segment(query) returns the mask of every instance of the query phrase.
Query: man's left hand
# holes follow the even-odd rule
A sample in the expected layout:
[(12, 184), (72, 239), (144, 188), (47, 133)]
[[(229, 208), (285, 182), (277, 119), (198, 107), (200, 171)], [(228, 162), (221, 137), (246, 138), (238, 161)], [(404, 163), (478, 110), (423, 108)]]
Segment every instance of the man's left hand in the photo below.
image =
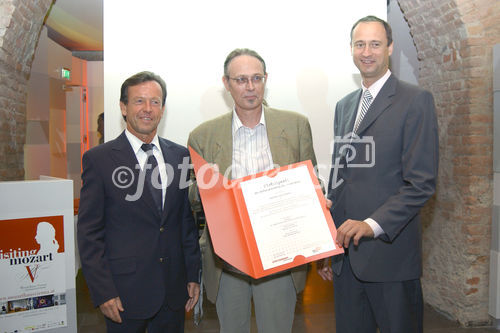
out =
[(186, 312), (188, 312), (192, 309), (194, 308), (198, 301), (200, 292), (200, 285), (197, 283), (193, 282), (189, 282), (187, 286), (189, 298), (187, 302), (186, 303), (185, 308)]
[(355, 220), (347, 219), (337, 230), (337, 236), (336, 241), (338, 246), (341, 247), (347, 248), (352, 238), (355, 247), (359, 244), (359, 240), (363, 237), (374, 238), (374, 233), (372, 229), (366, 222)]

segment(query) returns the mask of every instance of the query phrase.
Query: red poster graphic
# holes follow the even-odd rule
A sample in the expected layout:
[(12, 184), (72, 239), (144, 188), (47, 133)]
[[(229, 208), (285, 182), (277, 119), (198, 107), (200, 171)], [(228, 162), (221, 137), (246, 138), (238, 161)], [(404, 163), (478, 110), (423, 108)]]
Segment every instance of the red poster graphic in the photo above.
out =
[(57, 248), (58, 253), (64, 252), (64, 239), (63, 216), (49, 216), (47, 217), (26, 218), (20, 219), (4, 220), (0, 221), (0, 259), (9, 258), (14, 257), (23, 252), (27, 251), (31, 254), (36, 254), (40, 251), (45, 253), (47, 249), (53, 249)]
[(40, 217), (0, 220), (0, 281), (4, 281), (0, 286), (0, 328), (18, 332), (31, 332), (66, 326), (66, 284), (64, 230), (64, 217), (61, 215)]

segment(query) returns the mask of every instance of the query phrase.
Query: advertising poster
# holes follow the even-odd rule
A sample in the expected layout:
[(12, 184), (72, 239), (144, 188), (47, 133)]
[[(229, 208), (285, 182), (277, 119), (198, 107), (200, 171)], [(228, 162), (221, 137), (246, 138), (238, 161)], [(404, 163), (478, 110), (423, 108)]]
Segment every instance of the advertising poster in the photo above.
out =
[(67, 326), (65, 267), (65, 257), (63, 215), (54, 216), (5, 220), (0, 220), (0, 333), (23, 332), (33, 332)]

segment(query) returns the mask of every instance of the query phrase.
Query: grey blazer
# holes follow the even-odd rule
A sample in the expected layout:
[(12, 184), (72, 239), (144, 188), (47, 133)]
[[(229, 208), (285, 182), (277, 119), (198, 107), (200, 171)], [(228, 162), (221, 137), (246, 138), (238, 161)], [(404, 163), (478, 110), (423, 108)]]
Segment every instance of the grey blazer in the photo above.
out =
[[(421, 225), (419, 211), (435, 191), (438, 168), (438, 139), (437, 122), (433, 97), (429, 92), (399, 80), (392, 74), (373, 102), (358, 129), (359, 139), (343, 138), (352, 131), (362, 90), (360, 89), (351, 93), (337, 103), (335, 114), (334, 131), (336, 138), (332, 160), (332, 167), (328, 189), (328, 198), (333, 201), (331, 212), (337, 228), (348, 219), (364, 220), (372, 217), (385, 232), (376, 239), (363, 238), (358, 246), (349, 245), (349, 254), (353, 273), (361, 280), (374, 282), (399, 281), (419, 278), (422, 272), (421, 245)], [(335, 256), (333, 267), (336, 274), (340, 274), (342, 256)], [(356, 156), (352, 155), (352, 150), (356, 150)]]

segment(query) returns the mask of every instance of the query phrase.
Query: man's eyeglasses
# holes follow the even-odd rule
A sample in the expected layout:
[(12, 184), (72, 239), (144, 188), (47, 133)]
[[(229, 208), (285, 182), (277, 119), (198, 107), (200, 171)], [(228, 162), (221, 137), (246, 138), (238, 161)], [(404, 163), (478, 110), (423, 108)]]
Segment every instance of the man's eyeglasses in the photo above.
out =
[(257, 85), (263, 83), (265, 79), (265, 76), (263, 75), (255, 75), (251, 77), (243, 76), (241, 76), (233, 78), (230, 77), (228, 78), (234, 81), (240, 86), (247, 85), (251, 80), (252, 84)]

